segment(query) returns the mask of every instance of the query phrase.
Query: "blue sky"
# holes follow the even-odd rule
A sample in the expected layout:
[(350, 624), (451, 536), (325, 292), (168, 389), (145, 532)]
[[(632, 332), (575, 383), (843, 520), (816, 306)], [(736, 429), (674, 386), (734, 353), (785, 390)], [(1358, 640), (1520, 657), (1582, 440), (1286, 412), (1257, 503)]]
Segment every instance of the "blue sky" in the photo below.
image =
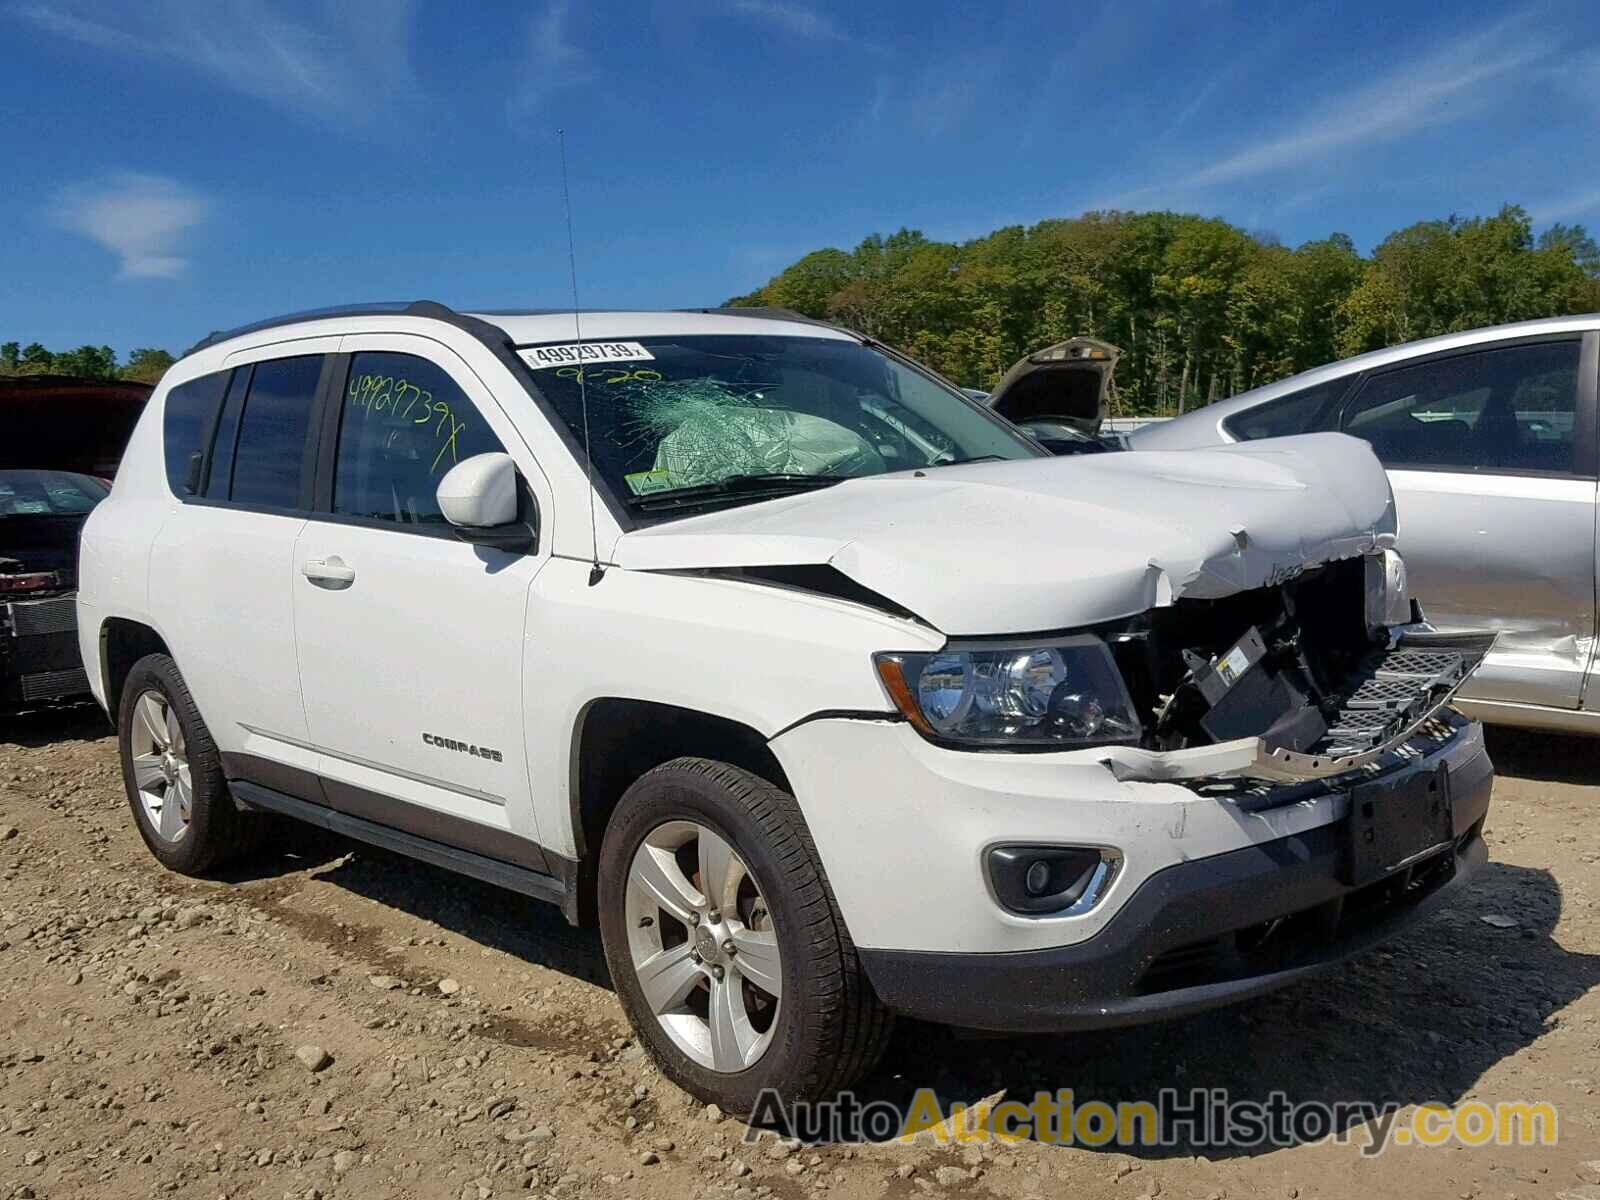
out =
[(1525, 4), (1348, 0), (1342, 3), (834, 3), (823, 0), (685, 0), (639, 3), (223, 0), (0, 0), (0, 154), (8, 165), (1, 201), (0, 340), (181, 348), (210, 330), (289, 310), (362, 299), (428, 297), (463, 306), (564, 305), (570, 299), (555, 129), (567, 128), (583, 304), (598, 307), (702, 305), (754, 288), (802, 252), (907, 225), (944, 240), (1102, 207), (1173, 208), (1219, 216), (1293, 243), (1343, 230), (1363, 248), (1414, 219), (1493, 212), (1505, 201), (1524, 204), (1537, 221), (1600, 222), (1600, 30), (1588, 0)]

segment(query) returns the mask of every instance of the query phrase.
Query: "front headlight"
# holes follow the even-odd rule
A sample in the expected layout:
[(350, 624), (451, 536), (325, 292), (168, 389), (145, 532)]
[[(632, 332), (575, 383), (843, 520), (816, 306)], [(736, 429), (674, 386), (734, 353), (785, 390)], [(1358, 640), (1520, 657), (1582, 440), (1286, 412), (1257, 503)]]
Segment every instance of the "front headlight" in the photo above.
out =
[(983, 747), (1073, 748), (1077, 746), (1138, 741), (1142, 729), (1121, 675), (1105, 643), (1090, 635), (1077, 635), (1048, 643), (954, 645), (933, 653), (879, 653), (873, 657), (881, 680), (896, 706), (921, 733), (935, 741)]

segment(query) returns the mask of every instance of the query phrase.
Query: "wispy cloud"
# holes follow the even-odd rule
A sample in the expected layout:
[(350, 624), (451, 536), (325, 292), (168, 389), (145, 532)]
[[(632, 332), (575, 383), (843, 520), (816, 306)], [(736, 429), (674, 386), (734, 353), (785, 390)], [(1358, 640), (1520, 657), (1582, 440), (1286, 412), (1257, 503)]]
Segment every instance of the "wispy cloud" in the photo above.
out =
[(1205, 107), (1220, 88), (1223, 79), (1219, 76), (1215, 76), (1199, 90), (1179, 112), (1164, 132), (1164, 136), (1171, 137), (1184, 129)]
[(1563, 54), (1549, 64), (1549, 76), (1571, 101), (1600, 117), (1600, 47), (1593, 47), (1570, 54)]
[(320, 19), (287, 16), (274, 0), (143, 0), (138, 4), (109, 6), (84, 0), (23, 0), (8, 6), (9, 13), (51, 34), (111, 53), (176, 63), (229, 89), (345, 128), (372, 125), (382, 114), (416, 102), (418, 90), (410, 55), (413, 0), (353, 0), (319, 9)]
[(947, 62), (934, 62), (922, 68), (909, 78), (896, 82), (893, 115), (909, 133), (923, 140), (936, 141), (953, 136), (983, 121), (984, 101), (994, 94), (1005, 74), (1009, 60), (1003, 49), (974, 47), (963, 55), (959, 68), (952, 70)]
[(1438, 50), (1396, 66), (1375, 83), (1326, 98), (1314, 111), (1275, 137), (1240, 150), (1188, 176), (1183, 182), (1191, 187), (1207, 187), (1283, 170), (1360, 146), (1396, 138), (1463, 117), (1494, 103), (1499, 91), (1493, 85), (1506, 82), (1520, 70), (1550, 56), (1558, 47), (1550, 35), (1521, 33), (1514, 22), (1501, 22), (1493, 27), (1452, 40)]
[(888, 76), (879, 76), (875, 81), (872, 99), (863, 110), (858, 119), (857, 125), (858, 129), (875, 128), (881, 124), (888, 110), (892, 84)]
[(207, 205), (201, 197), (170, 178), (145, 173), (121, 172), (65, 190), (58, 198), (53, 217), (61, 227), (95, 241), (120, 259), (120, 278), (172, 278), (184, 273), (188, 261), (179, 253), (182, 236), (206, 217)]
[(1534, 206), (1530, 214), (1531, 221), (1539, 225), (1571, 220), (1575, 218), (1600, 216), (1600, 189), (1591, 189), (1583, 192), (1569, 194), (1546, 204)]
[(765, 22), (791, 35), (810, 40), (825, 41), (849, 41), (849, 37), (829, 16), (805, 5), (778, 0), (732, 0), (731, 9), (742, 15)]
[(537, 108), (554, 91), (581, 83), (590, 78), (591, 70), (587, 55), (572, 41), (568, 26), (571, 14), (571, 0), (552, 0), (529, 20), (526, 37), (527, 50), (522, 77), (514, 91), (510, 105), (513, 115), (525, 116)]

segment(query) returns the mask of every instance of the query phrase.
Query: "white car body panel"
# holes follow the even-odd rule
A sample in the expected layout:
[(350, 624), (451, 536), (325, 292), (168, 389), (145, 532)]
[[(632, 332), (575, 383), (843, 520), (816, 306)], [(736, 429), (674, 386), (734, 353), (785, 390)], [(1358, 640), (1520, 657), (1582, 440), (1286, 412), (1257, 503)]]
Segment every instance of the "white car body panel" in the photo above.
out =
[[(185, 653), (185, 678), (221, 750), (245, 752), (246, 725), (273, 737), (303, 743), (308, 736), (299, 674), (296, 668), (292, 583), (296, 540), (306, 523), (303, 518), (192, 504), (183, 521), (165, 521), (150, 553), (150, 606), (162, 619), (156, 627), (175, 653)], [(241, 677), (253, 681), (248, 693), (234, 686)]]
[(710, 578), (613, 570), (591, 588), (588, 563), (557, 559), (539, 576), (529, 603), (525, 703), (529, 763), (539, 807), (539, 822), (552, 848), (571, 856), (577, 848), (570, 815), (575, 733), (591, 704), (607, 698), (626, 698), (684, 707), (737, 722), (768, 738), (814, 713), (833, 710), (887, 713), (888, 704), (871, 666), (871, 653), (889, 647), (914, 651), (938, 649), (946, 639), (935, 630), (854, 604), (786, 589)]
[(1395, 527), (1392, 505), (1381, 469), (1365, 445), (1341, 435), (1309, 435), (1264, 448), (1239, 447), (1213, 453), (1120, 455), (971, 464), (850, 481), (819, 492), (653, 526), (622, 536), (612, 557), (626, 569), (659, 570), (827, 563), (864, 587), (891, 598), (949, 635), (1041, 632), (1126, 617), (1183, 597), (1214, 598), (1286, 578), (1309, 565), (1358, 555), (1388, 543)]
[[(415, 534), (400, 539), (390, 530), (308, 521), (294, 548), (293, 598), (298, 665), (310, 743), (324, 753), (321, 774), (475, 823), (538, 840), (523, 749), (521, 656), (528, 589), (548, 558), (481, 550), (453, 539)], [(300, 574), (306, 562), (336, 556), (356, 571), (354, 582), (342, 590), (319, 585)], [(442, 750), (423, 740), (424, 734), (491, 748), (503, 756), (498, 760)], [(393, 650), (382, 657), (370, 653), (374, 642)]]

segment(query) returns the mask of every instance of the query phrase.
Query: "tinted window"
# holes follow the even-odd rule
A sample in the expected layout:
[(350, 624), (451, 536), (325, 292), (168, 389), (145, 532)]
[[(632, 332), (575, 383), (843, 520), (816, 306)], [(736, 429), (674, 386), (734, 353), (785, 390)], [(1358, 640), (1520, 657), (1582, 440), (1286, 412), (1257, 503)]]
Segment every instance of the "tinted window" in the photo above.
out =
[(321, 355), (265, 361), (255, 365), (240, 424), (229, 496), (234, 502), (256, 506), (293, 508), (300, 506), (310, 413), (323, 363)]
[(252, 376), (252, 368), (244, 367), (235, 371), (220, 413), (212, 446), (211, 462), (204, 492), (208, 498), (225, 499), (229, 497), (233, 475), (233, 466), (238, 428), (244, 400)]
[(1375, 375), (1346, 408), (1341, 425), (1344, 431), (1368, 440), (1384, 465), (1455, 468), (1476, 470), (1571, 472), (1574, 466), (1576, 390), (1580, 343), (1572, 341), (1500, 349), (1436, 360)]
[(1346, 378), (1305, 389), (1233, 415), (1223, 421), (1229, 433), (1242, 440), (1246, 440), (1295, 435), (1329, 427), (1322, 414), (1350, 387), (1350, 378)]
[(336, 513), (403, 524), (445, 524), (436, 499), (437, 482), (458, 462), (481, 453), (503, 451), (503, 446), (487, 426), (479, 412), (444, 370), (422, 358), (396, 353), (359, 353), (352, 357), (343, 406), (332, 506)]
[(171, 491), (180, 497), (193, 494), (203, 449), (202, 442), (229, 376), (227, 371), (201, 377), (171, 389), (166, 398), (163, 414), (163, 432), (166, 473)]

